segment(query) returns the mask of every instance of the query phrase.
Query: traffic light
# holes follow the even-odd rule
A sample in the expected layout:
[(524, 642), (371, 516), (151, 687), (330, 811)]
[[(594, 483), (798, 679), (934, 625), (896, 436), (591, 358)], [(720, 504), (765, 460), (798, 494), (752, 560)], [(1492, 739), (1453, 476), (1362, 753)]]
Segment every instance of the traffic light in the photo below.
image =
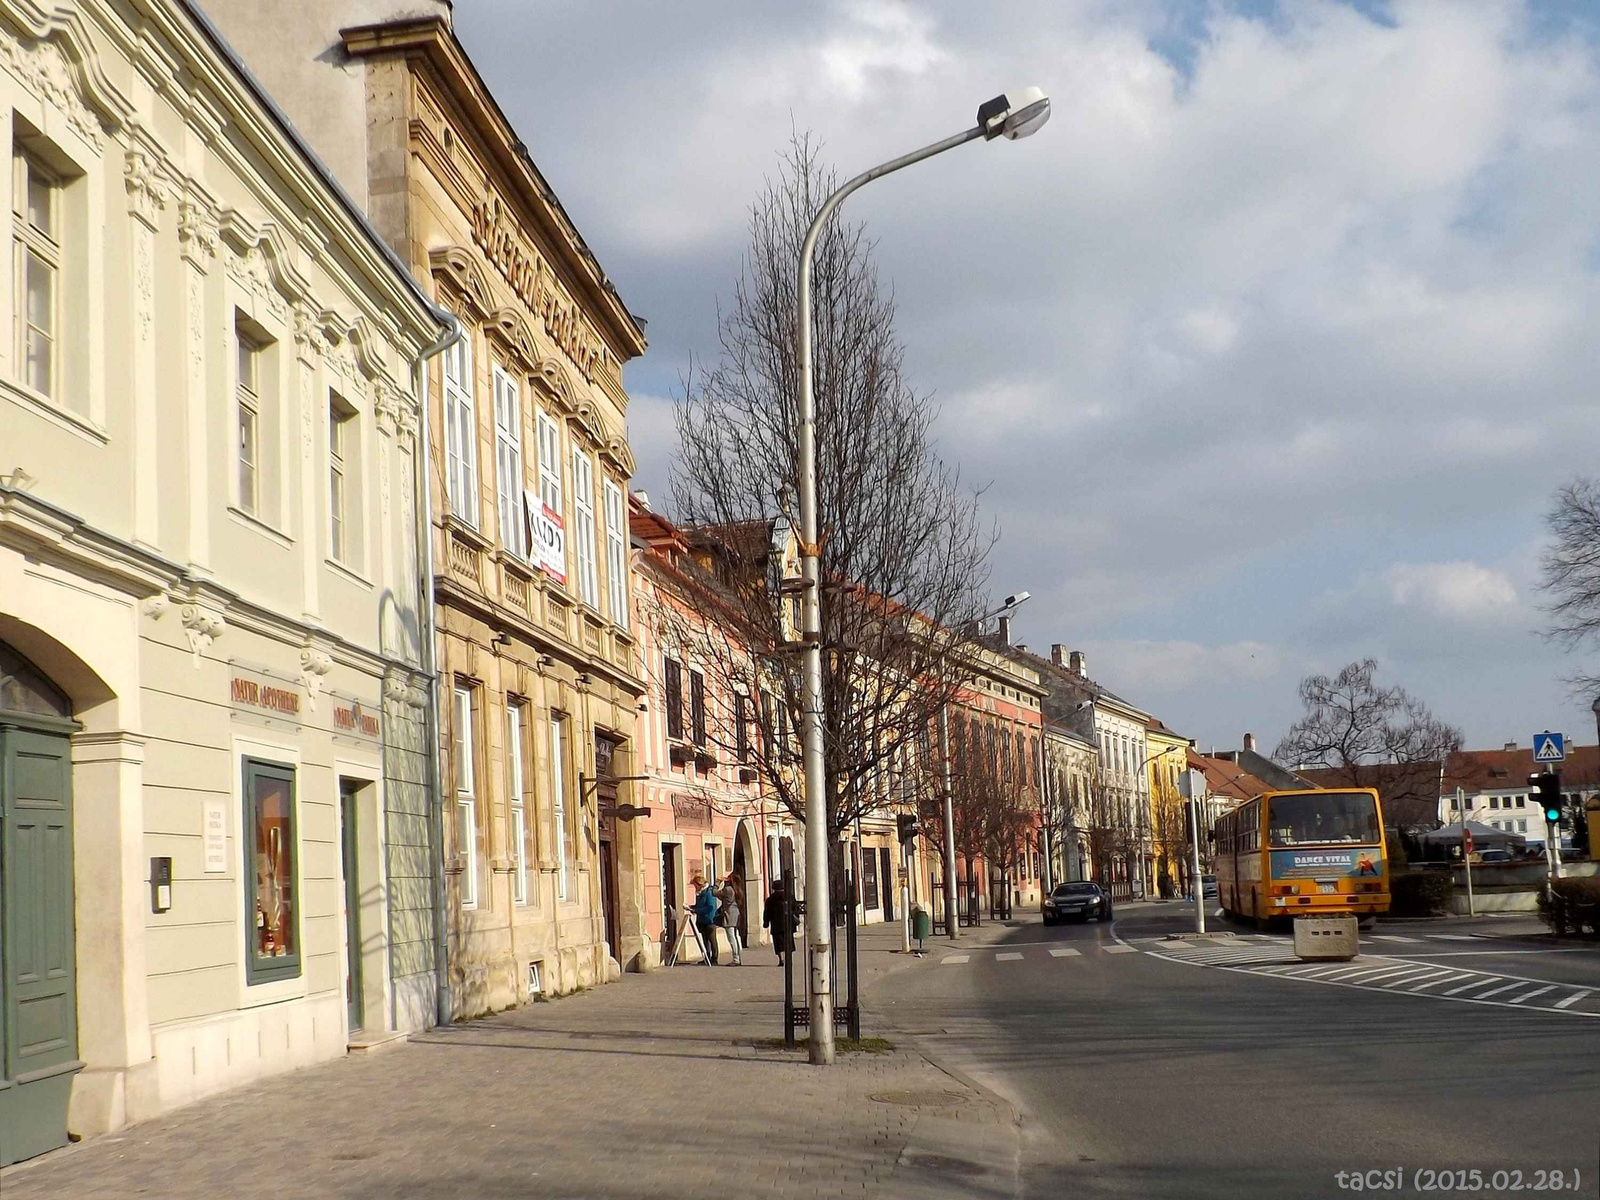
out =
[(1546, 822), (1557, 823), (1562, 819), (1562, 809), (1561, 780), (1558, 772), (1546, 771), (1529, 775), (1528, 781), (1539, 797)]
[(910, 813), (901, 813), (896, 816), (899, 842), (903, 845), (909, 845), (918, 835), (919, 831), (917, 815)]

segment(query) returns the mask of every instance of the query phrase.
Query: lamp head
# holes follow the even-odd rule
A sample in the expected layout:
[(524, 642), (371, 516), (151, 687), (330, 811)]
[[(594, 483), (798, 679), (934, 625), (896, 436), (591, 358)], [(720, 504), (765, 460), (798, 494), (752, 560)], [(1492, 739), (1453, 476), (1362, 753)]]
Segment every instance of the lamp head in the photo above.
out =
[(1018, 606), (1030, 598), (1031, 593), (1025, 590), (1006, 597), (1003, 603), (1003, 608), (1009, 610)]
[(1050, 114), (1050, 102), (1041, 88), (1030, 86), (1013, 93), (1003, 94), (981, 105), (978, 110), (977, 119), (986, 141), (1002, 135), (1014, 141), (1029, 136), (1045, 124)]

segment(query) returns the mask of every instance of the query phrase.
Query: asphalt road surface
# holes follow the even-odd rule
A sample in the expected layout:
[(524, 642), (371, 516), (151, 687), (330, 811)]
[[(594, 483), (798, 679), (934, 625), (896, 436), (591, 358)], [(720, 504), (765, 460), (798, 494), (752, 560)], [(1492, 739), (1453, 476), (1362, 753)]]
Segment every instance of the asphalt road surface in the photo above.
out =
[[(1454, 923), (1442, 934), (1428, 926), (1383, 924), (1363, 937), (1361, 957), (1347, 964), (1302, 964), (1291, 953), (1289, 940), (1228, 925), (1238, 936), (1203, 943), (1166, 941), (1164, 935), (1193, 929), (1190, 909), (1173, 905), (1126, 907), (1113, 923), (1044, 927), (1034, 918), (988, 948), (939, 944), (929, 965), (885, 980), (873, 1005), (941, 1063), (970, 1075), (1007, 1098), (1023, 1115), (1023, 1190), (1032, 1197), (1310, 1197), (1372, 1192), (1389, 1196), (1429, 1194), (1427, 1171), (1479, 1171), (1482, 1184), (1431, 1188), (1453, 1196), (1600, 1193), (1600, 952), (1544, 942), (1478, 938)], [(1551, 1192), (1551, 1171), (1561, 1171), (1562, 1187)]]

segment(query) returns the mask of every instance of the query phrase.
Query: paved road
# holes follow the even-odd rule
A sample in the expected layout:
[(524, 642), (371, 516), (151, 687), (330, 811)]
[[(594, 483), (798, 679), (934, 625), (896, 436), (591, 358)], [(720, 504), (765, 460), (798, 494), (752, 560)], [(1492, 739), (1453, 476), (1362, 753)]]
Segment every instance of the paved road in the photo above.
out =
[(941, 951), (931, 965), (886, 979), (876, 995), (888, 1018), (941, 1061), (997, 1091), (1020, 1111), (1024, 1130), (1023, 1182), (1028, 1196), (1293, 1197), (1350, 1194), (1336, 1183), (1337, 1171), (1405, 1168), (1405, 1195), (1418, 1168), (1479, 1168), (1490, 1186), (1496, 1170), (1520, 1170), (1529, 1189), (1536, 1170), (1582, 1171), (1582, 1196), (1600, 1195), (1595, 1151), (1600, 1119), (1600, 952), (1476, 935), (1471, 924), (1451, 924), (1447, 935), (1416, 926), (1379, 926), (1354, 964), (1308, 966), (1293, 959), (1285, 938), (1248, 933), (1179, 949), (1163, 935), (1191, 928), (1186, 909), (1174, 906), (1128, 908), (1115, 923), (1046, 928), (1034, 922), (1009, 932), (1004, 946)]

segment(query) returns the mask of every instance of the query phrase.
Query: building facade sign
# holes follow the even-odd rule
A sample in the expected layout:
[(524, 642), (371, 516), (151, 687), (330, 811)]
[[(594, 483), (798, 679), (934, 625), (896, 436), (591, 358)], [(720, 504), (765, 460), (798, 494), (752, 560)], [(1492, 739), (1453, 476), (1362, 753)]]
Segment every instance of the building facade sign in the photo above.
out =
[(230, 681), (230, 702), (235, 709), (299, 722), (302, 705), (302, 698), (299, 689), (262, 673), (235, 666)]

